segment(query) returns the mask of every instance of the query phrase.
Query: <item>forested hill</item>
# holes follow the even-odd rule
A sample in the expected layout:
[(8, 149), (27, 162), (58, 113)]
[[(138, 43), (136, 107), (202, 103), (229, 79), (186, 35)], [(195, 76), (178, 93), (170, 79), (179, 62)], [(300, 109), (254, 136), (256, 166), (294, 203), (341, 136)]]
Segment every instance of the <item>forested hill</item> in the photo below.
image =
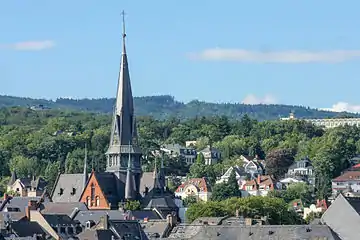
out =
[[(174, 97), (167, 95), (157, 96), (135, 97), (135, 110), (137, 115), (144, 116), (152, 116), (158, 119), (163, 119), (171, 116), (175, 116), (182, 119), (200, 116), (225, 115), (231, 118), (239, 118), (245, 114), (253, 118), (260, 120), (266, 120), (277, 119), (280, 117), (287, 117), (291, 111), (295, 112), (296, 117), (301, 118), (327, 118), (344, 116), (344, 113), (337, 113), (319, 110), (301, 106), (281, 105), (265, 105), (261, 104), (255, 105), (240, 104), (220, 103), (211, 103), (194, 100), (186, 104), (175, 100)], [(77, 100), (60, 98), (54, 101), (41, 99), (36, 99), (7, 96), (0, 96), (0, 107), (11, 107), (16, 106), (29, 107), (42, 105), (42, 106), (54, 109), (68, 109), (104, 113), (108, 113), (112, 112), (114, 102), (114, 98), (88, 99), (83, 99)], [(346, 113), (346, 116), (354, 117), (359, 115)]]

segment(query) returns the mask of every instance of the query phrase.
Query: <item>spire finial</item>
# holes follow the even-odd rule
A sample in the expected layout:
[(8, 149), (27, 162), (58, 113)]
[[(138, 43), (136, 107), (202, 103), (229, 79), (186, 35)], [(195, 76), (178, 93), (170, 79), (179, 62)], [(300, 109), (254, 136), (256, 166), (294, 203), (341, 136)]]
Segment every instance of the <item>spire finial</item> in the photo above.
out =
[(121, 14), (122, 16), (122, 20), (123, 30), (123, 34), (122, 35), (124, 40), (126, 36), (125, 25), (125, 14), (126, 16), (124, 9)]

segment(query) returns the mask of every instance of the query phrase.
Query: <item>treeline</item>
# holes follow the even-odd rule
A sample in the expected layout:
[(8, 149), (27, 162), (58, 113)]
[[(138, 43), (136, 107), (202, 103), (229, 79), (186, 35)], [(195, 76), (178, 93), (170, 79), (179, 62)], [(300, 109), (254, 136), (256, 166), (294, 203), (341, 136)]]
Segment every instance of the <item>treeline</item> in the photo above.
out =
[[(207, 117), (199, 117), (181, 121), (179, 118), (169, 118), (165, 120), (160, 120), (150, 117), (137, 117), (139, 142), (145, 156), (143, 163), (144, 171), (152, 171), (154, 164), (154, 157), (150, 153), (164, 143), (176, 143), (183, 144), (188, 140), (197, 140), (197, 146), (199, 150), (210, 144), (221, 151), (223, 158), (220, 163), (205, 167), (197, 163), (189, 169), (181, 159), (165, 159), (165, 164), (168, 175), (208, 176), (213, 183), (217, 177), (221, 176), (228, 167), (238, 163), (239, 156), (243, 154), (267, 158), (267, 171), (275, 174), (284, 172), (284, 165), (276, 162), (283, 160), (289, 162), (303, 158), (308, 157), (312, 160), (318, 177), (322, 179), (316, 193), (320, 196), (326, 196), (329, 192), (329, 185), (332, 178), (337, 176), (349, 166), (349, 158), (360, 152), (360, 129), (356, 127), (341, 127), (332, 129), (325, 132), (321, 129), (303, 121), (264, 121), (260, 122), (245, 115), (239, 120), (229, 118), (225, 116)], [(10, 171), (16, 169), (19, 176), (38, 175), (45, 176), (51, 185), (59, 172), (74, 173), (82, 172), (85, 142), (88, 147), (89, 167), (101, 171), (105, 169), (105, 153), (109, 143), (111, 116), (86, 112), (62, 111), (58, 110), (34, 111), (25, 108), (0, 108), (0, 163), (0, 173), (3, 180), (10, 176)]]
[[(195, 100), (188, 103), (183, 103), (175, 100), (173, 96), (166, 95), (162, 96), (134, 97), (136, 115), (140, 116), (151, 116), (157, 119), (165, 119), (170, 117), (174, 117), (182, 119), (187, 119), (204, 116), (226, 116), (230, 118), (234, 118), (239, 119), (246, 114), (252, 118), (259, 120), (274, 120), (280, 117), (287, 117), (292, 110), (298, 118), (323, 118), (338, 117), (346, 115), (350, 117), (359, 116), (355, 114), (328, 112), (301, 106), (279, 105), (265, 105), (261, 104), (255, 105), (220, 103), (209, 103)], [(88, 111), (100, 113), (112, 113), (115, 99), (111, 98), (91, 99), (83, 99), (77, 100), (60, 98), (54, 101), (47, 100), (5, 96), (0, 96), (0, 107), (11, 107), (15, 106), (28, 107), (42, 105), (49, 108), (56, 109), (84, 111)]]

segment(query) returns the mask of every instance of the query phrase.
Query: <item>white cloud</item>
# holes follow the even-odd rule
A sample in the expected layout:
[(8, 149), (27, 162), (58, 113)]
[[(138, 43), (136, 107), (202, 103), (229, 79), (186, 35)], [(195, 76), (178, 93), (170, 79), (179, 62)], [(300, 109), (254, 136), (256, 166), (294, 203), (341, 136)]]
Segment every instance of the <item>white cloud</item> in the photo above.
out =
[(246, 96), (242, 101), (243, 104), (276, 104), (277, 102), (276, 98), (273, 96), (269, 94), (267, 94), (263, 97), (257, 97), (257, 96), (253, 94), (250, 94)]
[(0, 45), (3, 48), (10, 49), (18, 51), (39, 51), (49, 49), (54, 47), (55, 46), (55, 42), (50, 40), (46, 40), (42, 41), (31, 41), (19, 42), (11, 44)]
[(192, 59), (196, 60), (213, 61), (230, 61), (247, 62), (270, 63), (299, 63), (322, 62), (334, 63), (335, 62), (342, 62), (350, 60), (357, 58), (360, 58), (360, 50), (343, 50), (321, 51), (307, 51), (299, 50), (277, 51), (257, 51), (241, 49), (230, 49), (214, 48), (212, 49), (205, 49), (204, 51), (196, 53), (190, 53), (188, 56)]
[(355, 105), (345, 102), (339, 102), (335, 104), (330, 108), (322, 108), (322, 110), (324, 110), (336, 112), (345, 112), (360, 113), (360, 105)]

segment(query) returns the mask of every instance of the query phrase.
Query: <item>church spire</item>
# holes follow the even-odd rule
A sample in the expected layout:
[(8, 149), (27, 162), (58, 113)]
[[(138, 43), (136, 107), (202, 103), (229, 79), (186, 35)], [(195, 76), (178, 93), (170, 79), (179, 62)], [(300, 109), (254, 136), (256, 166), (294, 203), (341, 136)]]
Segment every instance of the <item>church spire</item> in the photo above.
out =
[[(129, 149), (129, 153), (128, 163), (126, 179), (125, 188), (125, 199), (128, 200), (133, 200), (137, 197), (135, 195), (136, 191), (135, 187), (134, 178), (132, 171), (132, 166), (131, 153), (131, 149)], [(130, 142), (129, 144), (129, 148), (131, 147)]]
[(8, 183), (9, 186), (13, 185), (17, 179), (17, 177), (15, 169), (12, 171), (12, 173), (11, 177)]
[(88, 179), (87, 164), (88, 159), (87, 156), (87, 145), (85, 142), (85, 155), (84, 162), (83, 177), (83, 186), (85, 189)]

